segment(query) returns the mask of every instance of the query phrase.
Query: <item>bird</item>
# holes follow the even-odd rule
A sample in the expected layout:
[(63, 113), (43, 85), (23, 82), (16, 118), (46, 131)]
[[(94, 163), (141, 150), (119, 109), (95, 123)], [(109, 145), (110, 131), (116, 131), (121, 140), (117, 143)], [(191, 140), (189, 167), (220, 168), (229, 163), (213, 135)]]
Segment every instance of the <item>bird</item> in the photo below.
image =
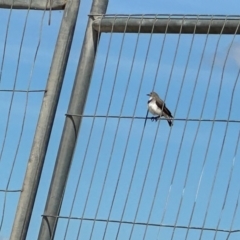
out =
[(159, 115), (156, 117), (151, 117), (152, 121), (156, 121), (161, 117), (163, 116), (168, 119), (167, 120), (170, 127), (173, 125), (173, 122), (171, 118), (173, 118), (173, 117), (170, 111), (166, 106), (166, 105), (162, 99), (159, 96), (156, 92), (152, 92), (146, 95), (150, 97), (148, 101), (148, 108), (149, 112), (153, 114), (154, 115)]

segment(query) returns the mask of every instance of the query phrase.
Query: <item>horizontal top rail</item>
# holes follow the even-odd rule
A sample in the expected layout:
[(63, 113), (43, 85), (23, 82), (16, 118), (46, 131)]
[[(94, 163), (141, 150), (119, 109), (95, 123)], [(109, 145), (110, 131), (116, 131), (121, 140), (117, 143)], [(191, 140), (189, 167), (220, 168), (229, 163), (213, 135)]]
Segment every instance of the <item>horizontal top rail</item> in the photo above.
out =
[(24, 9), (43, 10), (59, 10), (64, 9), (66, 4), (66, 0), (53, 0), (55, 1), (44, 0), (38, 1), (40, 0), (0, 0), (0, 8), (4, 8), (11, 9), (11, 8), (16, 9)]
[(194, 30), (196, 34), (220, 34), (222, 31), (222, 34), (240, 34), (240, 16), (228, 16), (218, 15), (214, 16), (204, 15), (199, 16), (191, 15), (141, 15), (114, 15), (106, 15), (102, 16), (94, 16), (93, 28), (97, 31), (102, 32), (115, 32), (119, 33), (123, 32), (134, 33), (174, 33), (193, 34)]

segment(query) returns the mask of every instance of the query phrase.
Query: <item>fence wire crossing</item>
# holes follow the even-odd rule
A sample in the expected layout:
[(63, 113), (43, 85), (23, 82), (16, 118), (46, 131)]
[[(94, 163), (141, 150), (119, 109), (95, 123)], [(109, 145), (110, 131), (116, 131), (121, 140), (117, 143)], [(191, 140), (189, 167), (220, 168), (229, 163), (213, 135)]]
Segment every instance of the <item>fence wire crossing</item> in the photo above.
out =
[[(170, 34), (173, 15), (164, 16), (165, 30), (161, 30), (161, 34), (156, 34), (155, 24), (159, 24), (160, 15), (118, 16), (96, 16), (101, 34), (99, 41), (92, 79), (83, 116), (73, 112), (66, 113), (67, 117), (82, 117), (82, 122), (74, 157), (63, 199), (60, 216), (52, 216), (44, 213), (44, 217), (58, 218), (58, 223), (54, 239), (234, 239), (238, 239), (240, 235), (239, 217), (239, 198), (240, 192), (239, 181), (240, 159), (239, 152), (239, 115), (238, 106), (240, 88), (239, 84), (240, 48), (239, 30), (240, 18), (236, 16), (208, 16), (208, 26), (201, 35), (198, 28), (206, 16), (189, 16), (195, 20), (191, 35), (186, 33), (184, 22), (190, 18), (186, 16), (178, 16), (179, 32)], [(147, 110), (148, 93), (154, 90), (159, 94), (173, 114), (174, 125), (170, 128), (164, 118), (152, 123), (150, 115), (144, 129), (144, 121)], [(119, 17), (124, 18), (123, 33), (114, 30)], [(128, 24), (137, 17), (137, 27), (131, 35)], [(231, 35), (226, 28), (233, 18), (235, 22), (235, 30), (231, 29)], [(150, 19), (151, 29), (148, 22), (148, 34), (141, 31), (146, 25), (146, 19)], [(101, 32), (101, 28), (105, 31), (109, 23), (111, 31), (107, 33)], [(213, 30), (218, 19), (218, 32)], [(112, 20), (107, 22), (108, 17)]]

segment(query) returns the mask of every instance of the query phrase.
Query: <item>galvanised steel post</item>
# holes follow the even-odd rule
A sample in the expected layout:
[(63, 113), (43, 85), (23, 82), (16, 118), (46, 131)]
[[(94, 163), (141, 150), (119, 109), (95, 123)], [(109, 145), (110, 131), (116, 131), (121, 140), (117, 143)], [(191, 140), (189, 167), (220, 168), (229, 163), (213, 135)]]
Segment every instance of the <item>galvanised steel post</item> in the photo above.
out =
[[(66, 183), (72, 160), (74, 150), (81, 121), (81, 117), (73, 117), (66, 116), (64, 127), (59, 148), (56, 162), (50, 188), (49, 191), (41, 226), (38, 238), (40, 240), (44, 239), (45, 240), (53, 239), (58, 218), (54, 216), (58, 216), (61, 208), (62, 200)], [(82, 49), (74, 84), (68, 109), (68, 113), (79, 115), (82, 115), (84, 108), (90, 83), (94, 63), (97, 45), (98, 36), (98, 32), (92, 29), (93, 18), (89, 17)], [(109, 0), (93, 0), (91, 10), (91, 14), (105, 14)]]
[(43, 165), (47, 149), (50, 136), (55, 115), (63, 81), (69, 55), (77, 19), (80, 0), (74, 0), (70, 1), (67, 1), (65, 8), (61, 25), (57, 41), (47, 83), (46, 90), (43, 100), (34, 138), (23, 185), (11, 234), (10, 240), (25, 240), (26, 238), (29, 225), (41, 175)]

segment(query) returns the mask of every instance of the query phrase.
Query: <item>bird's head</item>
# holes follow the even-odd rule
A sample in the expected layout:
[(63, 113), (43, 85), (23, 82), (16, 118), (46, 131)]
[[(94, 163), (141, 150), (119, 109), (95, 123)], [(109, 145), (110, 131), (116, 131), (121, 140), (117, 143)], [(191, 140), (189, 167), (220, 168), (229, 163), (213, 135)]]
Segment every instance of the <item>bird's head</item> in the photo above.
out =
[(150, 97), (154, 97), (158, 96), (158, 94), (154, 92), (150, 92), (150, 93), (146, 95)]

